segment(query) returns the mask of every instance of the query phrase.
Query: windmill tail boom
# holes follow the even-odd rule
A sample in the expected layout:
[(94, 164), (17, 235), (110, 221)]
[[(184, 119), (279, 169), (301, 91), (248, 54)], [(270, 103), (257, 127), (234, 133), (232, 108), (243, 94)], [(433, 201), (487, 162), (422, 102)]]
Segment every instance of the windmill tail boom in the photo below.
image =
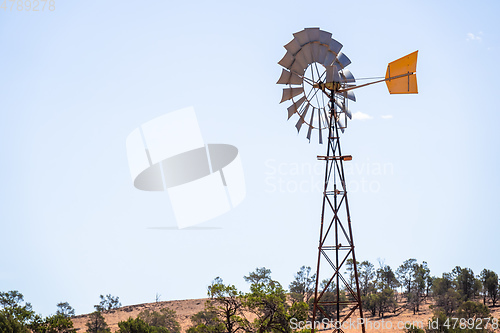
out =
[[(392, 62), (388, 64), (385, 78), (380, 80), (346, 88), (337, 90), (340, 93), (382, 82), (386, 82), (390, 94), (417, 94), (418, 92), (416, 74), (417, 56), (419, 51), (416, 51)], [(325, 86), (330, 89), (328, 85)]]

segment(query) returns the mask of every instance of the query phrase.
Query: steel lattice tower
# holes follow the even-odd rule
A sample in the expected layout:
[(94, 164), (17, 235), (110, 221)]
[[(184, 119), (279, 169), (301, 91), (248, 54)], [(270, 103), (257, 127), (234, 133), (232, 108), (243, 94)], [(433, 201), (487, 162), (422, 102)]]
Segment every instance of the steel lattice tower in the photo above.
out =
[[(343, 324), (355, 311), (359, 309), (359, 318), (363, 318), (362, 306), (352, 230), (344, 168), (344, 162), (352, 159), (351, 155), (342, 155), (339, 132), (339, 127), (335, 119), (338, 119), (333, 93), (329, 105), (330, 109), (329, 130), (326, 156), (318, 156), (319, 160), (325, 160), (325, 172), (319, 242), (314, 299), (313, 318), (314, 324), (320, 313), (332, 323)], [(352, 259), (354, 280), (354, 287), (349, 283), (341, 273), (348, 259)], [(333, 270), (333, 274), (323, 273), (321, 269), (322, 265), (327, 265)], [(333, 287), (334, 299), (325, 300), (325, 295)], [(345, 300), (341, 296), (344, 291), (341, 287), (345, 288), (350, 299)], [(341, 314), (342, 305), (348, 306), (347, 313)], [(362, 332), (365, 332), (364, 322), (361, 322)], [(327, 284), (321, 285), (323, 279), (327, 280)], [(327, 312), (327, 308), (332, 309)]]

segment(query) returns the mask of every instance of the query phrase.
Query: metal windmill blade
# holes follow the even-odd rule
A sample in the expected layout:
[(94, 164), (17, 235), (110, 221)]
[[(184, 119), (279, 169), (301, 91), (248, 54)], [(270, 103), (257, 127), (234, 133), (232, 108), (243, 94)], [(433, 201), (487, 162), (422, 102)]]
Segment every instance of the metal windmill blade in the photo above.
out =
[[(328, 105), (330, 101), (329, 97), (325, 95), (325, 87), (339, 84), (343, 87), (354, 82), (354, 78), (349, 70), (345, 69), (351, 62), (347, 56), (341, 52), (342, 44), (331, 37), (331, 33), (315, 28), (307, 28), (294, 34), (294, 38), (284, 46), (286, 52), (284, 56), (278, 63), (283, 67), (282, 72), (277, 84), (288, 85), (283, 90), (281, 102), (291, 100), (292, 105), (288, 109), (288, 120), (295, 114), (299, 116), (295, 127), (299, 133), (304, 123), (308, 128), (306, 137), (310, 140), (313, 130), (317, 130), (320, 144), (323, 143), (323, 135), (328, 127), (330, 110)], [(342, 100), (342, 104), (339, 104), (339, 113), (348, 112), (347, 106), (347, 99), (355, 101), (354, 93), (338, 93), (338, 98)], [(341, 131), (344, 131), (346, 125), (342, 125)], [(309, 118), (305, 117), (309, 110)], [(349, 118), (352, 116), (348, 113)]]

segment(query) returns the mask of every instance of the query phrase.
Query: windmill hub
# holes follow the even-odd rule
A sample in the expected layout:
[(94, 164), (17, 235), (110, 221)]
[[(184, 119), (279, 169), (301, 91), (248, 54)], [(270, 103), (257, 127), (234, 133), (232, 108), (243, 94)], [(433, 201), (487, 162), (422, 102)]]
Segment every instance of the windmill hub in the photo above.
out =
[(333, 92), (340, 92), (338, 91), (342, 88), (340, 83), (338, 82), (320, 82), (322, 81), (313, 84), (313, 88), (319, 89), (325, 93), (327, 92), (325, 90), (327, 89)]

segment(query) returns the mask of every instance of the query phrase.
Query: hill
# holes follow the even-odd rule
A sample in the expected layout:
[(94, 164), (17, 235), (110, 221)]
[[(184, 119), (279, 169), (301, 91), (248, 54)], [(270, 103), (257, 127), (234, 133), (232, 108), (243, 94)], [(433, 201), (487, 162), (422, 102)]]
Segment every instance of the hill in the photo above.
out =
[[(191, 326), (191, 316), (203, 309), (207, 299), (192, 299), (190, 300), (179, 300), (124, 306), (118, 309), (103, 312), (103, 315), (112, 332), (118, 331), (118, 322), (127, 320), (130, 317), (135, 318), (142, 311), (148, 309), (153, 311), (157, 311), (163, 308), (168, 308), (177, 312), (177, 319), (181, 327), (183, 333)], [(365, 312), (366, 329), (366, 333), (384, 332), (402, 332), (405, 330), (397, 328), (405, 323), (420, 322), (427, 326), (428, 320), (432, 318), (433, 312), (429, 307), (432, 303), (427, 301), (421, 307), (419, 312), (414, 315), (412, 311), (402, 308), (404, 304), (400, 304), (400, 310), (395, 313), (386, 313), (383, 318), (377, 316), (373, 317)], [(86, 323), (88, 319), (88, 314), (72, 317), (74, 327), (80, 332), (86, 332)], [(490, 308), (492, 317), (496, 318), (500, 318), (500, 307)], [(361, 328), (354, 327), (343, 329), (347, 333), (361, 332)], [(352, 320), (355, 324), (358, 316), (353, 316)]]
[[(191, 299), (189, 300), (179, 300), (159, 302), (125, 306), (114, 310), (106, 311), (102, 313), (106, 322), (111, 329), (112, 332), (118, 330), (118, 322), (127, 320), (129, 317), (136, 318), (139, 313), (147, 309), (153, 311), (157, 311), (163, 308), (168, 308), (177, 312), (177, 320), (179, 323), (183, 332), (190, 327), (191, 323), (190, 317), (204, 308), (206, 299)], [(88, 314), (79, 315), (72, 318), (74, 326), (80, 332), (85, 332), (87, 328), (85, 325), (88, 320)]]

